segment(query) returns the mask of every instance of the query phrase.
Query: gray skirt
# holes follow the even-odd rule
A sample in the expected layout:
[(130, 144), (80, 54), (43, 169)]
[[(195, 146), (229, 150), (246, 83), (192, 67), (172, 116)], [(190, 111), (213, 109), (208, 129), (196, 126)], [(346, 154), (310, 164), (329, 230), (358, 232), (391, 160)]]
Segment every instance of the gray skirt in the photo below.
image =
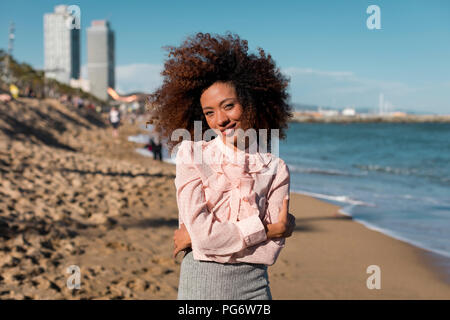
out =
[(272, 300), (269, 284), (267, 269), (267, 265), (259, 264), (242, 263), (232, 264), (223, 264), (215, 262), (194, 260), (192, 251), (189, 251), (184, 257), (181, 264), (179, 285), (178, 292), (178, 300)]

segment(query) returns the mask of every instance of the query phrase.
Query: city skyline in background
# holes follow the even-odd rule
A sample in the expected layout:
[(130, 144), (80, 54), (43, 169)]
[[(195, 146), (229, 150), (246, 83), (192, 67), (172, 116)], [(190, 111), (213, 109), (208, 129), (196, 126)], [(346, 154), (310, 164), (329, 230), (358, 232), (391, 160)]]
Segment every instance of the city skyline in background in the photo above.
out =
[[(384, 1), (351, 1), (344, 3), (325, 1), (310, 3), (285, 2), (277, 4), (265, 1), (258, 1), (258, 5), (248, 2), (238, 6), (237, 2), (228, 2), (226, 6), (198, 1), (194, 8), (186, 2), (177, 2), (169, 7), (161, 2), (149, 3), (134, 1), (110, 5), (102, 1), (91, 3), (84, 1), (21, 1), (0, 4), (0, 49), (7, 50), (9, 22), (14, 22), (16, 35), (13, 54), (18, 61), (28, 63), (38, 69), (44, 69), (44, 54), (43, 17), (45, 13), (53, 12), (55, 6), (62, 4), (79, 6), (81, 10), (81, 78), (88, 78), (87, 57), (87, 29), (92, 21), (106, 19), (114, 26), (115, 38), (115, 87), (120, 94), (135, 91), (150, 92), (158, 87), (162, 80), (159, 74), (168, 53), (161, 48), (167, 45), (179, 46), (186, 36), (198, 32), (223, 33), (230, 31), (249, 41), (249, 51), (256, 52), (257, 47), (261, 47), (273, 57), (281, 71), (291, 78), (290, 91), (292, 102), (305, 105), (363, 108), (375, 111), (379, 109), (379, 98), (381, 94), (392, 111), (397, 110), (430, 113), (450, 113), (450, 24), (450, 3), (443, 1), (412, 1), (407, 4), (391, 3)], [(381, 10), (381, 30), (369, 30), (366, 25), (367, 15), (366, 8), (371, 4), (377, 4)]]

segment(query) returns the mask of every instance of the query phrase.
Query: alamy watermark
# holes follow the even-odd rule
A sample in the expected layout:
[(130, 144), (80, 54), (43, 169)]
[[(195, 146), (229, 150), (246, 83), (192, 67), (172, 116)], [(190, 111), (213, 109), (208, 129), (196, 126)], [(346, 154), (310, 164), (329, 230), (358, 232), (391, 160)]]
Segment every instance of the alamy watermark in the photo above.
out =
[(81, 272), (79, 266), (75, 265), (71, 265), (66, 269), (66, 273), (71, 274), (68, 278), (66, 284), (68, 289), (80, 289), (81, 287), (81, 281), (80, 283), (81, 276)]
[(366, 12), (366, 13), (371, 15), (366, 19), (366, 25), (369, 30), (380, 29), (381, 29), (381, 10), (379, 6), (377, 5), (371, 5), (367, 7)]
[(366, 272), (367, 273), (372, 275), (367, 278), (366, 284), (367, 288), (371, 290), (374, 289), (381, 289), (381, 270), (379, 266), (377, 265), (371, 265), (367, 267)]
[(71, 16), (66, 19), (66, 25), (70, 30), (74, 29), (78, 29), (78, 31), (81, 27), (81, 10), (79, 6), (77, 5), (71, 5), (67, 7), (67, 14)]

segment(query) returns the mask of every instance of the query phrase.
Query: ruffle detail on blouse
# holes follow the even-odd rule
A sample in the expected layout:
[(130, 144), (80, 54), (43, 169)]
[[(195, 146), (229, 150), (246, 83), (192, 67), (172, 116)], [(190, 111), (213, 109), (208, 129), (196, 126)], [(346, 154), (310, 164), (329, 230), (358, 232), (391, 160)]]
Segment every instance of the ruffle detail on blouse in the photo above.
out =
[[(204, 153), (203, 163), (196, 165), (201, 173), (203, 186), (207, 202), (208, 209), (211, 211), (222, 199), (229, 205), (229, 216), (227, 220), (234, 222), (248, 217), (255, 214), (260, 214), (259, 209), (256, 203), (256, 193), (253, 188), (255, 181), (250, 173), (262, 172), (267, 169), (272, 159), (272, 155), (267, 153), (234, 151), (229, 147), (224, 144), (216, 138), (212, 141), (208, 142), (203, 142), (202, 148)], [(229, 166), (230, 170), (234, 170), (237, 177), (228, 177), (223, 168), (225, 166)], [(223, 195), (226, 191), (231, 191), (225, 196)], [(230, 198), (228, 199), (223, 199), (225, 197)]]

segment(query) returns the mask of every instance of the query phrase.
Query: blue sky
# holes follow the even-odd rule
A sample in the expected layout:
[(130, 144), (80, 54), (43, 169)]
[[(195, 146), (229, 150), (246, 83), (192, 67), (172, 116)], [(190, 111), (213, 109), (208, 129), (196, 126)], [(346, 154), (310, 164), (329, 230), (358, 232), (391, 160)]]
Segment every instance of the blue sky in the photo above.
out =
[[(201, 1), (73, 1), (67, 2), (44, 0), (14, 1), (0, 2), (0, 48), (7, 49), (9, 21), (14, 21), (16, 28), (14, 56), (20, 61), (29, 63), (37, 68), (43, 68), (43, 13), (51, 12), (56, 4), (77, 4), (81, 10), (82, 44), (82, 64), (86, 65), (86, 29), (94, 19), (108, 19), (116, 34), (116, 87), (122, 92), (137, 90), (153, 90), (161, 83), (159, 74), (167, 53), (161, 48), (166, 45), (179, 45), (186, 36), (198, 32), (222, 33), (229, 31), (239, 34), (241, 38), (248, 40), (251, 52), (260, 47), (271, 54), (283, 72), (291, 77), (290, 94), (294, 102), (327, 106), (344, 107), (348, 106), (378, 109), (378, 94), (383, 93), (385, 101), (395, 110), (450, 114), (450, 1), (377, 1), (352, 0), (346, 1), (261, 1)], [(381, 30), (369, 30), (366, 25), (367, 15), (366, 10), (373, 3), (381, 8)]]

